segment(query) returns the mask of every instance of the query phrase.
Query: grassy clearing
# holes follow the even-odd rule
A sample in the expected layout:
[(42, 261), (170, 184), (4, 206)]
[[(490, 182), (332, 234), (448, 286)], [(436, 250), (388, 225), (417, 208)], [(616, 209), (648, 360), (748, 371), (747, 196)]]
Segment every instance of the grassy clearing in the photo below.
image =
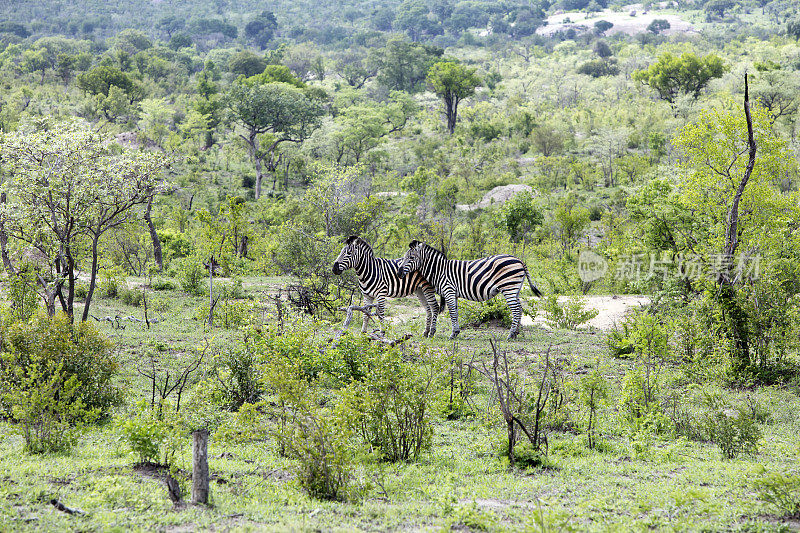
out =
[[(186, 529), (267, 530), (512, 530), (549, 531), (570, 530), (786, 530), (798, 528), (799, 522), (779, 517), (778, 510), (758, 498), (752, 482), (764, 471), (794, 472), (797, 464), (800, 401), (794, 391), (778, 388), (724, 392), (736, 401), (749, 397), (770, 412), (757, 455), (724, 461), (717, 445), (664, 436), (635, 434), (619, 422), (618, 404), (622, 381), (633, 361), (608, 358), (601, 334), (596, 331), (552, 331), (528, 326), (522, 339), (500, 345), (518, 360), (533, 359), (550, 345), (551, 355), (570, 377), (579, 377), (598, 366), (611, 386), (611, 394), (600, 415), (600, 450), (588, 450), (582, 431), (550, 434), (548, 468), (513, 472), (498, 454), (505, 432), (486, 421), (497, 416), (484, 386), (478, 387), (476, 416), (450, 422), (436, 415), (433, 449), (417, 463), (359, 467), (354, 474), (361, 498), (356, 504), (313, 501), (295, 484), (292, 461), (279, 456), (274, 440), (266, 433), (246, 442), (225, 441), (212, 435), (209, 447), (213, 505), (208, 509), (189, 506), (173, 509), (159, 470), (138, 468), (111, 424), (92, 429), (70, 455), (30, 456), (22, 453), (23, 442), (6, 423), (0, 423), (0, 529), (24, 531)], [(190, 298), (177, 291), (163, 291), (171, 304), (149, 331), (141, 324), (127, 321), (124, 330), (102, 321), (99, 329), (118, 343), (123, 364), (120, 378), (128, 396), (122, 413), (148, 394), (145, 380), (135, 372), (136, 363), (149, 352), (180, 366), (207, 339), (216, 344), (234, 343), (241, 332), (207, 328), (190, 317), (205, 297)], [(485, 356), (490, 336), (505, 338), (503, 329), (465, 329), (456, 347), (462, 355)], [(176, 457), (174, 469), (185, 495), (190, 491), (191, 452), (188, 435)], [(118, 300), (102, 299), (94, 310), (95, 316), (141, 316), (141, 308), (122, 306)], [(451, 351), (446, 320), (440, 320), (437, 338), (425, 341), (416, 335), (411, 341)], [(246, 291), (257, 296), (269, 290), (272, 280), (247, 279)], [(52, 498), (85, 512), (85, 516), (71, 516), (55, 510), (49, 503)], [(411, 299), (392, 306), (394, 316), (415, 316)], [(396, 326), (392, 334), (419, 331), (418, 317)], [(680, 373), (672, 368), (669, 378), (676, 382)]]

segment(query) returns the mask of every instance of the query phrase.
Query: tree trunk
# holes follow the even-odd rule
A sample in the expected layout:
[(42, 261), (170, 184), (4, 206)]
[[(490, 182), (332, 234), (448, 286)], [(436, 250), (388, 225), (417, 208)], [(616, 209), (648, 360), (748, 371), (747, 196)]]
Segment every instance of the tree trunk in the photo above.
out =
[(739, 204), (754, 167), (756, 157), (757, 147), (754, 137), (749, 100), (748, 78), (745, 72), (745, 85), (744, 108), (748, 131), (749, 160), (744, 175), (737, 188), (727, 219), (723, 259), (724, 271), (719, 274), (718, 281), (720, 286), (719, 299), (722, 306), (730, 321), (731, 336), (734, 343), (734, 370), (740, 370), (750, 365), (749, 339), (748, 332), (747, 315), (737, 300), (737, 291), (733, 274), (733, 260), (738, 244), (738, 212)]
[[(10, 259), (7, 246), (8, 238), (5, 228), (4, 221), (0, 218), (0, 252), (5, 270), (9, 274), (15, 274), (16, 272)], [(5, 192), (0, 193), (0, 205), (5, 205), (7, 202), (7, 197)]]
[(67, 307), (66, 312), (72, 322), (74, 318), (74, 310), (75, 278), (75, 262), (69, 246), (66, 246), (65, 253), (67, 261), (66, 265), (68, 280), (68, 290), (66, 302)]
[(160, 239), (157, 233), (151, 217), (151, 210), (154, 197), (152, 195), (148, 201), (145, 216), (153, 246), (154, 260), (159, 271), (163, 271), (163, 253)]
[(257, 136), (257, 132), (251, 130), (248, 141), (250, 150), (250, 155), (253, 160), (256, 172), (255, 193), (255, 199), (258, 200), (261, 195), (261, 190), (263, 177), (262, 162), (262, 157), (259, 153), (259, 145)]
[(209, 473), (207, 457), (208, 433), (208, 429), (201, 429), (193, 432), (193, 444), (192, 449), (193, 453), (192, 490), (192, 503), (208, 505), (209, 487)]
[(99, 236), (94, 236), (92, 242), (92, 246), (91, 250), (92, 254), (92, 260), (90, 276), (90, 282), (86, 297), (81, 321), (84, 322), (89, 319), (89, 310), (95, 288), (98, 269), (98, 246)]
[(246, 258), (248, 254), (248, 236), (244, 234), (241, 238), (239, 247), (238, 252), (238, 256), (241, 258)]

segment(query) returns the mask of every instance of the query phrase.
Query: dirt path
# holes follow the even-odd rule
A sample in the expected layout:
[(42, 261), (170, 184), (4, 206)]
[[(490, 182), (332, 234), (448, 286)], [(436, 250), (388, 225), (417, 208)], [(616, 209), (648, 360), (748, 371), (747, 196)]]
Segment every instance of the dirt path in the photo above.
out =
[[(650, 297), (639, 295), (594, 295), (584, 297), (587, 309), (595, 308), (600, 312), (595, 318), (589, 321), (585, 327), (593, 327), (605, 331), (613, 328), (615, 324), (621, 323), (628, 311), (650, 302)], [(425, 313), (412, 299), (404, 299), (404, 305), (396, 306), (390, 311), (393, 316), (387, 317), (390, 322), (396, 324), (406, 323), (410, 321), (418, 321), (419, 327), (424, 328), (424, 321)], [(527, 316), (523, 316), (522, 321), (523, 326), (536, 325), (549, 328), (541, 312), (534, 320)], [(449, 331), (449, 322), (446, 311), (439, 318), (439, 328), (443, 327)], [(558, 299), (562, 304), (567, 301), (569, 297), (563, 296)], [(354, 320), (360, 327), (361, 317), (358, 321)]]
[[(613, 328), (615, 324), (621, 323), (628, 311), (650, 302), (649, 296), (633, 295), (619, 295), (607, 296), (609, 295), (595, 296), (593, 295), (584, 297), (587, 309), (596, 309), (600, 312), (596, 317), (588, 322), (586, 327), (593, 327), (602, 330), (608, 330)], [(522, 322), (523, 325), (531, 325), (535, 324), (545, 327), (549, 327), (546, 322), (541, 312), (535, 319), (523, 315)], [(562, 296), (558, 299), (560, 303), (566, 302), (569, 297)]]

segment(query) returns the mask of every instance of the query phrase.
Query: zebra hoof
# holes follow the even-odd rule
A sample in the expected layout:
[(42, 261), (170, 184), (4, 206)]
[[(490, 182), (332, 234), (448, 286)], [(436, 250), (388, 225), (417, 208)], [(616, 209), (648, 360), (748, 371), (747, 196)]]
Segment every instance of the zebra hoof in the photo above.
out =
[(430, 336), (430, 334), (429, 330), (425, 330), (422, 335), (425, 339), (426, 338)]
[(452, 332), (450, 337), (448, 338), (451, 340), (455, 339), (458, 335), (460, 332), (460, 330), (457, 330)]
[(512, 331), (509, 333), (508, 340), (512, 340), (516, 338), (517, 337), (519, 332), (517, 331)]

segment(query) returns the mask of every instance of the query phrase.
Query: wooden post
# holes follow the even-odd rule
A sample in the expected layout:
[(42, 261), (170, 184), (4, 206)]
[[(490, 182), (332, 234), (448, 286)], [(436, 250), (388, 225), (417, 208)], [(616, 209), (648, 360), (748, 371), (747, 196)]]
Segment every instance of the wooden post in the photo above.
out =
[(218, 264), (213, 256), (211, 256), (208, 262), (203, 264), (209, 271), (209, 306), (208, 326), (213, 328), (213, 321), (215, 302), (213, 295), (213, 279), (214, 271)]
[(193, 483), (192, 490), (192, 503), (208, 505), (209, 487), (209, 473), (207, 456), (208, 430), (204, 428), (193, 432), (193, 464), (192, 479)]

